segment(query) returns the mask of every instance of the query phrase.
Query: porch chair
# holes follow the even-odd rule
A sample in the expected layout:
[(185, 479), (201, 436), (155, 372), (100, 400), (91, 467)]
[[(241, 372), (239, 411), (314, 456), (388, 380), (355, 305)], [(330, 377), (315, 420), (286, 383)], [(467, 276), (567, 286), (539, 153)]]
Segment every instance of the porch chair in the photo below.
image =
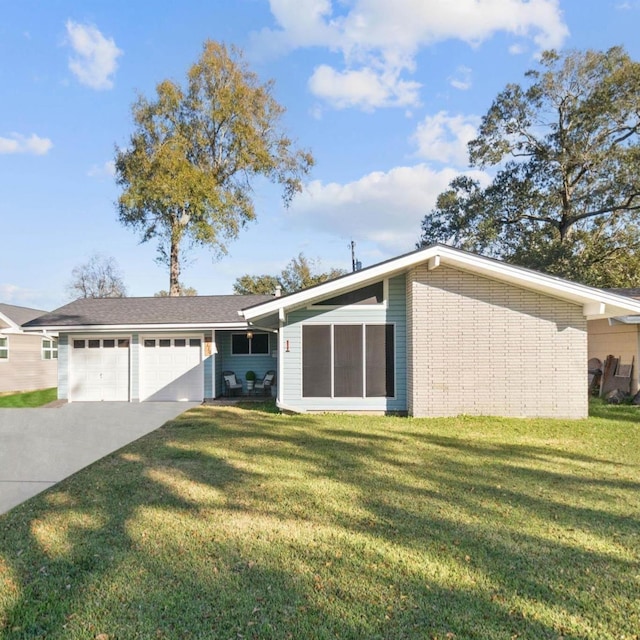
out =
[(270, 395), (271, 391), (271, 387), (275, 384), (276, 375), (276, 371), (272, 370), (268, 370), (261, 381), (256, 381), (254, 389), (257, 395), (260, 391), (263, 395)]
[(223, 371), (222, 373), (225, 386), (225, 396), (229, 397), (233, 395), (237, 392), (241, 392), (239, 393), (242, 394), (243, 387), (242, 382), (238, 382), (235, 373), (232, 371)]

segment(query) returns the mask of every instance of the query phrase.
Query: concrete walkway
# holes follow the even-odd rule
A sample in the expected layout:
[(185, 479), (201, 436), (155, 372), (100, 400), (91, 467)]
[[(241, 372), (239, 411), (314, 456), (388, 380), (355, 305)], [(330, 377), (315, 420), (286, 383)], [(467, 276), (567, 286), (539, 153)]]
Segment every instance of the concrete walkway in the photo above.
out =
[(16, 409), (0, 409), (0, 514), (28, 499), (95, 461), (156, 429), (169, 420), (197, 404), (184, 402), (133, 403), (117, 402), (68, 403), (56, 408)]

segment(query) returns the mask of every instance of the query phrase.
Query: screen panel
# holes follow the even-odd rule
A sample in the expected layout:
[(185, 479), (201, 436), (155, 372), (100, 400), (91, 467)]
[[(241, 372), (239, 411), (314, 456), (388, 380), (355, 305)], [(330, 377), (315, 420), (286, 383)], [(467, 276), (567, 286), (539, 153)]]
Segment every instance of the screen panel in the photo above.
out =
[(394, 371), (394, 330), (393, 325), (366, 325), (366, 397), (393, 397), (395, 393), (394, 384), (395, 380)]
[(327, 325), (304, 325), (302, 329), (302, 335), (303, 397), (331, 397), (331, 327)]
[(363, 354), (362, 325), (334, 325), (334, 397), (363, 397)]

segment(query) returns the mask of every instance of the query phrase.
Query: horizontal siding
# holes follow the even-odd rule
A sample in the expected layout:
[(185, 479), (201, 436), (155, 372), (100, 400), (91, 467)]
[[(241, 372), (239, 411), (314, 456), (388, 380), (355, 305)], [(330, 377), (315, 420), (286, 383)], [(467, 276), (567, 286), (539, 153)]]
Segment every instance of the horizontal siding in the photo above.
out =
[[(407, 411), (406, 360), (406, 295), (405, 276), (390, 278), (388, 285), (388, 303), (386, 307), (360, 307), (356, 306), (327, 309), (307, 308), (289, 314), (283, 332), (285, 347), (283, 355), (283, 366), (284, 376), (281, 400), (285, 405), (294, 409), (326, 411)], [(374, 324), (390, 323), (395, 325), (395, 382), (396, 398), (302, 398), (302, 325), (313, 324), (337, 324), (341, 323)]]
[(3, 334), (8, 340), (9, 353), (7, 359), (0, 359), (0, 391), (26, 391), (53, 387), (57, 387), (57, 371), (58, 365), (56, 360), (42, 360), (42, 336), (17, 333), (13, 334)]
[(265, 373), (270, 370), (277, 371), (277, 358), (272, 357), (272, 353), (277, 351), (277, 334), (270, 334), (270, 354), (246, 355), (232, 355), (231, 350), (231, 335), (238, 331), (217, 331), (215, 335), (216, 365), (217, 378), (216, 383), (217, 395), (224, 395), (224, 387), (222, 376), (222, 371), (233, 371), (238, 379), (243, 383), (243, 391), (246, 392), (246, 372), (250, 370), (255, 372), (257, 381), (262, 379)]

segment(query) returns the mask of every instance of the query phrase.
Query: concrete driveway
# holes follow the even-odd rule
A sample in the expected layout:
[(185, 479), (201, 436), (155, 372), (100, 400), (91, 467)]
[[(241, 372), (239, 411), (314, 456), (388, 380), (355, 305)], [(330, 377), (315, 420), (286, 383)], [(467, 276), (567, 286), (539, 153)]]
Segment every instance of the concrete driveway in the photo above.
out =
[(57, 408), (15, 409), (0, 409), (0, 514), (10, 509), (95, 461), (156, 429), (164, 423), (197, 404), (184, 402), (131, 403), (119, 402), (81, 402), (67, 404)]

